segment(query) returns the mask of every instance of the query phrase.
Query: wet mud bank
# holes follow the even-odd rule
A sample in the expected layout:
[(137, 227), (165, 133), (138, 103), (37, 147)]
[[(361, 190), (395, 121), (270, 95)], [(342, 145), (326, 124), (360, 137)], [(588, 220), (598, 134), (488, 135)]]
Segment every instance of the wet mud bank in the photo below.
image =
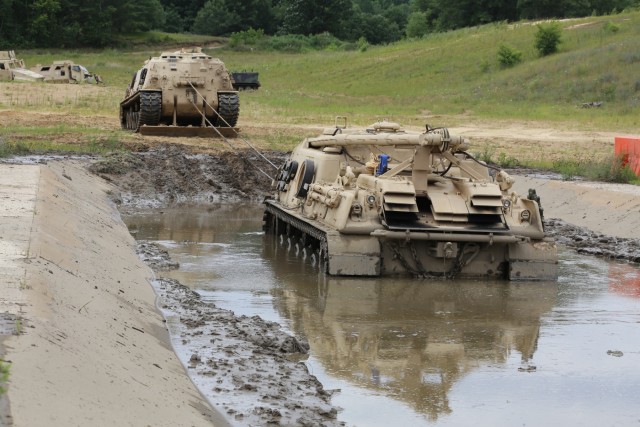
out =
[(564, 245), (573, 249), (582, 254), (592, 255), (612, 260), (627, 261), (635, 263), (640, 263), (640, 239), (624, 238), (607, 235), (590, 230), (585, 227), (576, 226), (559, 219), (550, 219), (545, 221), (545, 228), (550, 236), (554, 237), (557, 243)]
[[(223, 201), (260, 201), (269, 190), (272, 181), (267, 176), (275, 175), (275, 168), (255, 152), (248, 150), (215, 154), (205, 154), (191, 151), (188, 147), (171, 144), (161, 144), (143, 152), (119, 152), (108, 155), (91, 165), (90, 171), (116, 185), (119, 191), (111, 195), (114, 202), (126, 210), (166, 206), (181, 203), (215, 203)], [(284, 161), (285, 153), (279, 152), (267, 152), (262, 154), (272, 163), (278, 166)]]
[[(154, 287), (159, 298), (158, 303), (165, 317), (178, 353), (183, 349), (184, 354), (179, 354), (186, 366), (192, 379), (207, 396), (213, 396), (211, 405), (226, 415), (231, 423), (237, 425), (289, 425), (312, 426), (338, 426), (343, 424), (337, 421), (338, 408), (332, 406), (330, 401), (333, 391), (325, 391), (321, 383), (308, 370), (303, 360), (308, 350), (309, 345), (284, 332), (277, 323), (266, 321), (258, 316), (239, 316), (208, 301), (203, 300), (198, 293), (170, 278), (159, 278), (154, 281)], [(177, 267), (164, 250), (150, 242), (138, 242), (138, 253), (145, 262), (151, 262), (157, 271), (166, 271)]]

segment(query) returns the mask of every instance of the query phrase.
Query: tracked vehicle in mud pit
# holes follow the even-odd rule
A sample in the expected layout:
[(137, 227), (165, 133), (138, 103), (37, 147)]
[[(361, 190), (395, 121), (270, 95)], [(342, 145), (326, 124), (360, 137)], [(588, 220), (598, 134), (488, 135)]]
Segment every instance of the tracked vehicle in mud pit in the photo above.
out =
[(424, 277), (456, 277), (554, 280), (557, 276), (557, 252), (555, 242), (545, 236), (539, 204), (510, 190), (514, 180), (503, 171), (493, 170), (468, 154), (468, 141), (452, 135), (446, 128), (426, 128), (425, 132), (407, 132), (396, 123), (379, 122), (365, 130), (349, 130), (344, 119), (341, 125), (325, 130), (321, 136), (306, 139), (295, 148), (274, 181), (275, 195), (265, 201), (264, 228), (267, 233), (296, 240), (301, 247), (310, 249), (319, 259), (319, 263), (329, 274), (358, 276), (409, 275)]
[(230, 75), (223, 62), (204, 53), (199, 49), (165, 52), (146, 61), (143, 67), (135, 73), (120, 105), (120, 119), (122, 128), (148, 135), (187, 136), (237, 136), (235, 127), (239, 114), (239, 94), (233, 87)]

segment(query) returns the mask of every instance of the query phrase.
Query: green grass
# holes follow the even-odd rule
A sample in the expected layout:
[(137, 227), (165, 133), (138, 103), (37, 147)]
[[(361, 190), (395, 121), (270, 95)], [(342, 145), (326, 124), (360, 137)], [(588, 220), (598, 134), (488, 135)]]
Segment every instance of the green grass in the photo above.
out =
[(4, 383), (9, 379), (10, 369), (10, 364), (2, 361), (0, 361), (0, 395), (4, 394), (7, 391), (5, 387), (4, 388)]
[[(535, 23), (522, 22), (511, 25), (500, 23), (430, 35), (420, 40), (402, 41), (385, 46), (370, 46), (362, 50), (323, 50), (300, 53), (290, 53), (244, 49), (236, 51), (229, 48), (204, 50), (224, 61), (229, 70), (254, 70), (260, 72), (261, 90), (241, 92), (240, 127), (245, 123), (308, 124), (330, 126), (337, 115), (346, 115), (352, 125), (367, 125), (378, 119), (388, 119), (410, 126), (459, 126), (468, 121), (496, 120), (538, 122), (557, 128), (638, 133), (640, 121), (640, 11), (616, 15), (561, 21), (562, 41), (559, 53), (540, 58), (534, 48)], [(116, 130), (118, 105), (133, 74), (149, 57), (182, 46), (214, 46), (221, 43), (219, 38), (151, 33), (124, 36), (121, 49), (60, 51), (56, 50), (34, 50), (17, 52), (30, 65), (62, 59), (70, 59), (101, 75), (106, 87), (90, 90), (79, 85), (74, 96), (56, 102), (45, 86), (38, 88), (36, 96), (24, 94), (3, 96), (3, 86), (0, 82), (0, 107), (21, 110), (64, 112), (89, 116), (97, 115), (113, 117), (113, 129), (100, 129), (87, 120), (86, 126), (8, 127), (2, 130), (18, 148), (39, 151), (62, 146), (47, 143), (47, 138), (68, 132), (78, 142), (64, 147), (75, 152), (102, 152), (121, 147), (131, 135)], [(535, 161), (539, 166), (556, 170), (567, 177), (609, 168), (613, 159), (600, 159), (604, 166), (594, 165), (590, 159), (571, 159), (566, 163), (554, 163), (541, 158)], [(293, 131), (259, 135), (267, 149), (288, 150), (301, 140)], [(501, 68), (496, 53), (503, 43), (522, 53), (522, 62), (510, 68)], [(486, 152), (486, 156), (508, 168), (520, 163), (506, 153)], [(601, 108), (580, 108), (582, 103), (603, 101)], [(610, 179), (605, 172), (599, 179)]]
[[(368, 124), (375, 118), (388, 118), (408, 125), (423, 124), (426, 115), (462, 115), (490, 119), (540, 120), (574, 124), (598, 130), (636, 130), (640, 125), (640, 33), (640, 11), (604, 17), (592, 17), (561, 22), (563, 39), (559, 53), (540, 59), (533, 46), (536, 26), (527, 22), (510, 25), (501, 23), (430, 35), (421, 40), (403, 41), (386, 46), (371, 46), (364, 51), (318, 51), (296, 54), (268, 51), (235, 51), (228, 49), (208, 49), (208, 53), (221, 58), (230, 70), (259, 70), (262, 87), (259, 91), (242, 93), (242, 115), (247, 118), (288, 123), (330, 123), (335, 115), (348, 115), (353, 124)], [(133, 74), (147, 58), (164, 50), (162, 46), (147, 47), (140, 39), (167, 39), (168, 45), (204, 45), (207, 39), (194, 36), (150, 33), (129, 37), (131, 50), (110, 49), (99, 51), (59, 51), (39, 50), (19, 52), (29, 65), (65, 58), (80, 63), (103, 77), (109, 90), (99, 101), (88, 99), (52, 107), (90, 110), (102, 114), (113, 113)], [(506, 44), (523, 53), (522, 63), (507, 69), (499, 67), (497, 51), (500, 44)], [(595, 109), (578, 109), (582, 103), (603, 100), (603, 107)], [(611, 25), (616, 25), (619, 31), (606, 30)]]
[[(129, 139), (133, 138), (131, 134), (120, 131), (108, 131), (97, 129), (77, 127), (62, 124), (53, 126), (36, 126), (32, 127), (18, 126), (5, 126), (3, 136), (0, 140), (0, 157), (6, 157), (31, 154), (48, 153), (105, 154), (110, 152), (125, 150), (126, 143)], [(74, 143), (60, 142), (61, 136), (66, 140), (72, 140)]]
[[(266, 52), (234, 52), (226, 50), (220, 52), (229, 68), (252, 68), (261, 72), (262, 89), (249, 97), (248, 108), (270, 109), (277, 116), (295, 123), (301, 122), (310, 117), (345, 114), (367, 124), (375, 116), (397, 119), (404, 123), (421, 120), (426, 111), (437, 115), (469, 115), (490, 119), (540, 120), (577, 123), (599, 129), (636, 129), (640, 124), (640, 53), (636, 50), (640, 43), (640, 12), (605, 17), (596, 17), (561, 22), (563, 42), (559, 53), (543, 58), (539, 58), (533, 46), (536, 26), (526, 22), (515, 25), (497, 24), (432, 35), (417, 41), (404, 41), (381, 47), (371, 47), (364, 52), (356, 51), (341, 52), (325, 51), (297, 54)], [(497, 57), (497, 47), (506, 42), (523, 53), (523, 62), (509, 69), (501, 69)], [(604, 106), (598, 109), (579, 109), (581, 103), (603, 100)], [(608, 22), (615, 22), (620, 30), (614, 33), (604, 30)], [(578, 24), (586, 25), (567, 29)]]
[(640, 179), (627, 165), (623, 166), (621, 159), (612, 155), (604, 158), (599, 158), (588, 156), (581, 158), (574, 158), (560, 159), (552, 161), (542, 159), (521, 161), (502, 152), (497, 154), (493, 151), (483, 151), (474, 155), (479, 160), (496, 165), (502, 168), (524, 168), (554, 172), (560, 174), (563, 180), (573, 180), (579, 178), (585, 178), (593, 181), (617, 183), (627, 183), (636, 185), (640, 185)]

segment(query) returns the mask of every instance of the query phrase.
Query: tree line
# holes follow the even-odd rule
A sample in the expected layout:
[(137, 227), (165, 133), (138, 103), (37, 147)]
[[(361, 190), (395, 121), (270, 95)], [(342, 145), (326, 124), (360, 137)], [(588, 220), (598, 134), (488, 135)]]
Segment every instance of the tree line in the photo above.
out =
[(564, 18), (607, 14), (633, 7), (640, 7), (640, 0), (341, 0), (45, 0), (0, 0), (0, 49), (24, 47), (102, 47), (116, 45), (119, 35), (154, 30), (176, 33), (190, 33), (220, 36), (226, 36), (252, 28), (261, 30), (268, 35), (310, 35), (328, 33), (344, 41), (364, 40), (372, 44), (388, 43), (404, 38), (420, 37), (431, 33), (501, 21), (515, 21), (523, 19)]

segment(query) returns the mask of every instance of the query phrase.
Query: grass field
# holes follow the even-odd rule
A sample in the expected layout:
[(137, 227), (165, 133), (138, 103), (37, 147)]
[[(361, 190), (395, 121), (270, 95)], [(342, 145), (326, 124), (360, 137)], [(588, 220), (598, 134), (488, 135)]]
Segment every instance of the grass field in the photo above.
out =
[[(133, 74), (148, 57), (158, 55), (166, 42), (170, 47), (198, 45), (207, 46), (207, 52), (222, 59), (230, 70), (259, 70), (262, 89), (252, 92), (241, 92), (240, 126), (265, 124), (330, 125), (336, 115), (347, 115), (351, 123), (364, 126), (379, 118), (387, 118), (407, 125), (422, 126), (426, 122), (437, 125), (458, 126), (470, 121), (518, 121), (544, 123), (559, 129), (637, 133), (640, 125), (640, 11), (615, 15), (561, 21), (562, 39), (559, 53), (541, 59), (534, 48), (535, 23), (495, 24), (432, 35), (420, 40), (403, 41), (385, 46), (369, 46), (365, 49), (350, 51), (323, 50), (296, 54), (270, 51), (234, 51), (220, 46), (220, 39), (151, 33), (129, 37), (128, 48), (97, 51), (19, 51), (18, 55), (31, 65), (48, 63), (57, 59), (70, 59), (101, 75), (107, 84), (100, 88), (79, 86), (61, 96), (54, 87), (59, 85), (23, 84), (24, 90), (10, 89), (0, 82), (0, 108), (22, 111), (63, 112), (86, 117), (86, 128), (103, 128), (105, 120), (91, 120), (94, 116), (110, 117), (109, 126), (117, 125), (118, 105)], [(497, 58), (498, 48), (502, 43), (523, 52), (523, 62), (511, 68), (500, 68)], [(268, 148), (291, 148), (297, 139), (295, 134), (270, 132), (263, 137)], [(61, 131), (36, 124), (31, 126), (35, 141), (37, 133)], [(29, 139), (28, 131), (11, 124), (22, 139)], [(603, 102), (601, 108), (580, 108), (582, 103)], [(90, 130), (84, 141), (95, 138)]]
[[(425, 115), (470, 115), (482, 118), (556, 121), (609, 130), (632, 130), (640, 127), (640, 12), (615, 15), (562, 21), (562, 42), (559, 53), (543, 58), (538, 57), (533, 45), (536, 27), (533, 23), (495, 24), (433, 35), (421, 40), (404, 41), (385, 46), (370, 46), (364, 51), (325, 51), (291, 54), (276, 52), (236, 52), (225, 49), (209, 49), (209, 53), (222, 59), (233, 70), (251, 69), (259, 71), (263, 88), (256, 92), (243, 93), (243, 115), (254, 120), (284, 123), (314, 123), (341, 114), (349, 115), (356, 122), (368, 123), (373, 116), (422, 122)], [(159, 53), (160, 47), (151, 48), (132, 42), (133, 50), (75, 51), (34, 51), (18, 52), (28, 64), (45, 63), (65, 57), (82, 64), (103, 77), (110, 91), (99, 100), (72, 103), (64, 108), (92, 111), (97, 114), (108, 114), (114, 111), (132, 75), (148, 57)], [(510, 69), (500, 69), (496, 55), (499, 44), (506, 44), (523, 52), (523, 62)], [(207, 44), (206, 39), (171, 38), (173, 44)], [(602, 108), (585, 109), (578, 108), (582, 103), (602, 101)], [(165, 40), (161, 33), (153, 33), (151, 40)], [(49, 105), (44, 99), (37, 108), (48, 109)]]

